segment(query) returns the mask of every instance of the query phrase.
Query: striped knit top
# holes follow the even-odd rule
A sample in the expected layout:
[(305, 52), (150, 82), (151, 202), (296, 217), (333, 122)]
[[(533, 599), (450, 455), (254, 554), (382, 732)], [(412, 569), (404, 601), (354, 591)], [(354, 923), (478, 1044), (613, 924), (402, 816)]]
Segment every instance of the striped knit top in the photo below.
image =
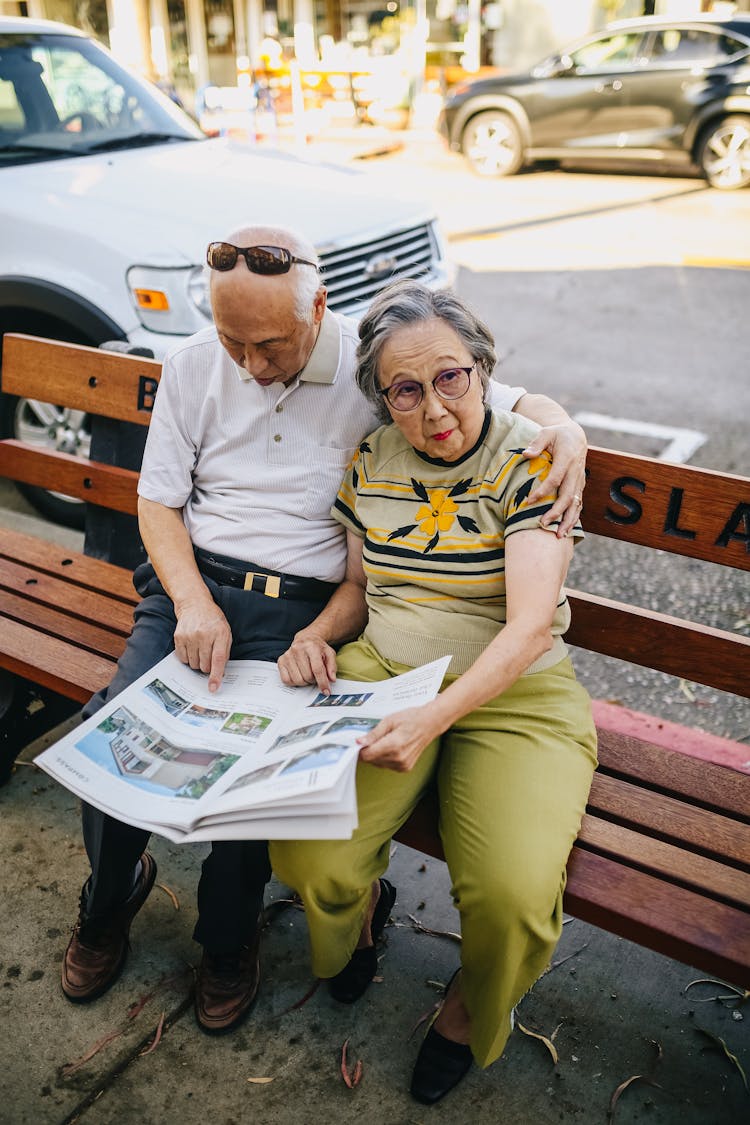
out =
[[(394, 424), (381, 427), (362, 442), (346, 472), (331, 515), (362, 539), (369, 619), (365, 636), (385, 658), (413, 667), (452, 653), (451, 674), (466, 671), (506, 623), (504, 558), (506, 537), (517, 531), (540, 527), (540, 518), (554, 503), (554, 495), (530, 506), (528, 495), (550, 470), (549, 454), (527, 461), (521, 453), (538, 431), (538, 426), (518, 414), (488, 411), (478, 442), (457, 461), (438, 460), (413, 449)], [(570, 608), (561, 590), (552, 626), (554, 646), (527, 670), (527, 674), (556, 664), (567, 652), (561, 636), (570, 624)], [(584, 535), (578, 522), (571, 534), (577, 539)]]

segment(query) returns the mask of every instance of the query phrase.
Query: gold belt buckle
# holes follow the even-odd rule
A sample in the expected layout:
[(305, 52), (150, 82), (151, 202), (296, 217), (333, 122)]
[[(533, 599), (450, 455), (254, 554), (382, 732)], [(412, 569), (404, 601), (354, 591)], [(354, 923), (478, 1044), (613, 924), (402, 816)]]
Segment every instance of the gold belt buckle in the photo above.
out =
[(265, 579), (265, 585), (262, 593), (269, 597), (280, 598), (280, 575), (266, 575), (255, 572), (247, 572), (244, 581), (244, 590), (252, 590), (255, 576)]

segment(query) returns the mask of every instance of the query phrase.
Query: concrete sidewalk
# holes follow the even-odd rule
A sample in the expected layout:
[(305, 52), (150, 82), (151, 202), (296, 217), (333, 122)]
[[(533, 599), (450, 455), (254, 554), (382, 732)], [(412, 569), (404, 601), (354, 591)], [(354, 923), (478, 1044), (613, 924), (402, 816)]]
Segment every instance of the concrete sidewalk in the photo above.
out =
[[(9, 784), (0, 791), (0, 846), (6, 858), (0, 888), (0, 1120), (8, 1125), (115, 1124), (233, 1125), (246, 1120), (268, 1125), (306, 1125), (314, 1121), (399, 1125), (431, 1121), (551, 1125), (558, 1122), (604, 1125), (619, 1087), (613, 1119), (620, 1125), (631, 1122), (730, 1125), (749, 1119), (750, 1101), (739, 1069), (718, 1041), (750, 1072), (750, 1009), (736, 1001), (710, 999), (732, 993), (718, 984), (688, 985), (702, 974), (573, 920), (567, 922), (553, 966), (521, 1004), (520, 1024), (553, 1042), (557, 1063), (543, 1040), (516, 1030), (502, 1059), (484, 1073), (475, 1070), (455, 1093), (431, 1110), (415, 1104), (407, 1094), (410, 1072), (421, 1032), (412, 1029), (434, 1004), (458, 961), (457, 916), (451, 905), (445, 865), (399, 845), (394, 851), (390, 871), (399, 891), (381, 964), (382, 979), (352, 1008), (333, 1003), (322, 986), (310, 996), (314, 983), (308, 968), (304, 913), (283, 901), (287, 890), (275, 882), (268, 889), (269, 916), (261, 952), (263, 979), (258, 1003), (248, 1022), (233, 1035), (217, 1039), (204, 1036), (195, 1026), (190, 999), (191, 968), (199, 950), (191, 940), (198, 872), (206, 847), (173, 845), (153, 837), (159, 884), (133, 925), (131, 954), (124, 975), (107, 996), (88, 1006), (71, 1006), (59, 990), (60, 962), (76, 912), (79, 888), (87, 872), (75, 799), (29, 763), (50, 737), (26, 749)], [(350, 1066), (362, 1059), (362, 1082), (349, 1090), (340, 1070), (342, 1046), (347, 1039)]]

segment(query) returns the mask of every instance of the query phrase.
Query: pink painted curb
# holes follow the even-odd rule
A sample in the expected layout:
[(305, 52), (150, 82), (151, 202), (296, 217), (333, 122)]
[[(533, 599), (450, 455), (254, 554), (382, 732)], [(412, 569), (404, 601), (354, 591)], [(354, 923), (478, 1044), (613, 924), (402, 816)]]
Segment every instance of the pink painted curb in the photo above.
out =
[(592, 700), (592, 709), (597, 726), (621, 734), (646, 739), (662, 747), (750, 774), (750, 746), (685, 726), (601, 700)]

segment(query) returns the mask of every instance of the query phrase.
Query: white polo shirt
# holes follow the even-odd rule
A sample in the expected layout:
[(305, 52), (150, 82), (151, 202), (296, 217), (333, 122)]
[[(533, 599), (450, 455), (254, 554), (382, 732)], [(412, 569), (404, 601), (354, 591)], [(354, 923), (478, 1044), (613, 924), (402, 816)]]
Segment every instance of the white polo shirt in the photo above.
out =
[[(180, 508), (193, 545), (270, 569), (335, 582), (343, 578), (346, 554), (344, 529), (329, 514), (347, 466), (361, 440), (380, 423), (355, 383), (357, 324), (327, 309), (307, 367), (288, 385), (259, 386), (230, 357), (219, 342), (214, 326), (204, 329), (170, 351), (166, 357), (149, 430), (138, 488), (140, 496), (171, 508)], [(511, 410), (525, 390), (492, 382), (491, 405)]]

